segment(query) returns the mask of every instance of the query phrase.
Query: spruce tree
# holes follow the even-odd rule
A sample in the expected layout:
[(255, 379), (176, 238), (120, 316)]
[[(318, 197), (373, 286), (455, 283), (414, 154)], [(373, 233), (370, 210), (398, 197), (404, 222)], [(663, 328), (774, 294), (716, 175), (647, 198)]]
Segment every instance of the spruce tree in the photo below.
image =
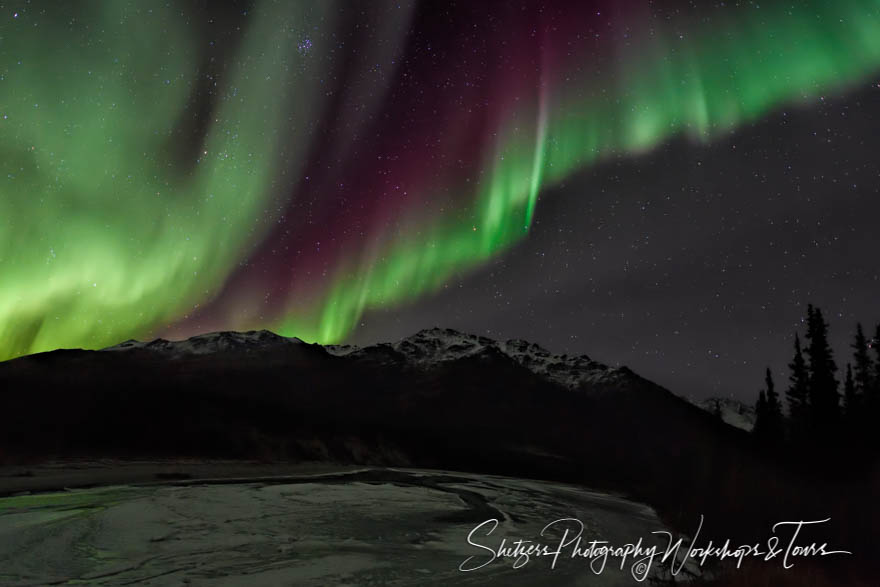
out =
[(855, 339), (852, 345), (854, 365), (852, 376), (852, 390), (845, 386), (844, 396), (847, 423), (850, 428), (850, 434), (856, 437), (859, 445), (863, 445), (864, 441), (867, 437), (867, 428), (871, 420), (866, 413), (871, 410), (874, 382), (874, 367), (869, 352), (869, 348), (861, 323), (857, 323)]
[(789, 366), (791, 372), (789, 378), (789, 386), (786, 393), (789, 410), (789, 419), (792, 441), (797, 442), (803, 441), (808, 427), (809, 409), (809, 376), (807, 366), (803, 354), (799, 337), (796, 332), (794, 346), (795, 350), (794, 357)]
[[(875, 375), (880, 376), (880, 324), (878, 324), (875, 330), (875, 334), (871, 345), (876, 355), (875, 369), (876, 367)], [(875, 377), (875, 380), (879, 378), (879, 377)]]
[(808, 328), (807, 337), (809, 341), (807, 352), (809, 359), (809, 398), (811, 410), (810, 414), (812, 438), (814, 442), (824, 444), (833, 440), (836, 436), (836, 428), (839, 418), (839, 400), (838, 383), (835, 377), (836, 367), (828, 340), (828, 325), (825, 321), (820, 309), (809, 305), (808, 310)]
[(873, 382), (873, 365), (868, 352), (868, 345), (861, 323), (858, 323), (854, 342), (852, 346), (854, 350), (854, 367), (853, 371), (856, 393), (861, 394), (863, 398), (868, 394)]
[(870, 388), (864, 399), (865, 408), (865, 412), (863, 415), (864, 427), (869, 447), (874, 447), (874, 452), (877, 453), (877, 448), (880, 444), (877, 440), (880, 438), (880, 428), (877, 424), (880, 419), (880, 323), (876, 328), (874, 337), (871, 343), (871, 347), (876, 356), (874, 363), (874, 371)]
[(754, 436), (763, 445), (767, 439), (767, 402), (765, 392), (763, 389), (759, 391), (759, 396), (755, 406), (755, 423), (752, 431)]
[(859, 418), (860, 403), (856, 384), (853, 375), (853, 370), (848, 362), (846, 368), (846, 373), (844, 385), (844, 413), (846, 421), (850, 425), (855, 425)]
[(767, 441), (770, 445), (777, 445), (781, 443), (784, 437), (784, 423), (779, 395), (776, 391), (770, 368), (768, 367), (765, 373), (766, 396), (765, 397), (765, 418), (766, 424), (765, 428)]
[(875, 353), (876, 357), (874, 364), (873, 380), (866, 401), (868, 408), (869, 417), (876, 421), (880, 415), (880, 324), (876, 326), (875, 334), (871, 346)]

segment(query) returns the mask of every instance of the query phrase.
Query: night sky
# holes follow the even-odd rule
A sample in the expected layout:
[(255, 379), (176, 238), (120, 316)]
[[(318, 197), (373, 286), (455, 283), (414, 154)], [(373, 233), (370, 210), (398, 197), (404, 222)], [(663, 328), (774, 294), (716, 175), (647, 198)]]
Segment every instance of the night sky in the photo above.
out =
[(526, 338), (559, 353), (582, 353), (611, 364), (624, 364), (681, 394), (754, 397), (766, 364), (782, 377), (807, 301), (824, 308), (841, 359), (857, 319), (872, 327), (880, 319), (877, 234), (880, 218), (880, 0), (793, 2), (255, 2), (0, 2), (0, 359), (62, 347), (101, 348), (128, 338), (178, 338), (213, 330), (265, 328), (318, 343), (390, 341), (435, 324), (500, 338)]

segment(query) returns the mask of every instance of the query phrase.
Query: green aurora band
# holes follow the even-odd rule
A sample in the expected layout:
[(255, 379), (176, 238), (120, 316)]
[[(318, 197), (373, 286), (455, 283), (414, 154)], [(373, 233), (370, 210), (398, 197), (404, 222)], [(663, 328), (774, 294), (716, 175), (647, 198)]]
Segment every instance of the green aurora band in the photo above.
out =
[[(333, 18), (334, 3), (259, 3), (231, 67), (223, 75), (219, 99), (202, 149), (187, 172), (170, 163), (175, 154), (174, 127), (186, 110), (198, 72), (198, 52), (178, 11), (158, 7), (150, 11), (133, 2), (90, 3), (89, 29), (72, 18), (65, 30), (45, 31), (24, 15), (0, 31), (0, 359), (62, 347), (99, 348), (171, 323), (216, 295), (229, 275), (265, 235), (305, 159), (309, 141), (292, 141), (321, 113), (321, 88), (312, 87), (321, 61), (315, 58), (294, 69), (287, 60), (300, 38), (293, 32)], [(611, 154), (638, 154), (681, 134), (706, 142), (789, 102), (804, 102), (827, 91), (842, 91), (880, 68), (880, 0), (845, 0), (742, 8), (712, 23), (684, 23), (682, 39), (673, 25), (631, 36), (631, 45), (618, 48), (615, 72), (560, 81), (549, 74), (531, 102), (510, 115), (498, 131), (494, 150), (484, 154), (482, 179), (466, 208), (430, 216), (412, 210), (404, 232), (387, 236), (345, 257), (311, 301), (288, 305), (281, 323), (267, 325), (280, 333), (322, 343), (341, 342), (356, 326), (363, 312), (412, 301), (511, 247), (527, 234), (541, 190)]]
[(303, 135), (318, 116), (324, 89), (317, 84), (322, 54), (290, 64), (305, 31), (339, 12), (334, 2), (307, 3), (269, 2), (253, 14), (233, 62), (224, 71), (210, 125), (199, 151), (188, 155), (192, 168), (182, 171), (175, 127), (191, 110), (190, 97), (201, 76), (199, 53), (182, 13), (168, 6), (111, 0), (54, 8), (53, 21), (21, 12), (0, 30), (0, 359), (64, 347), (99, 348), (172, 321), (215, 294), (231, 270), (259, 241), (286, 197), (285, 174), (297, 175), (309, 143), (288, 138)]
[(880, 1), (860, 0), (835, 2), (806, 2), (797, 10), (788, 5), (745, 9), (720, 25), (689, 27), (689, 37), (681, 39), (672, 25), (663, 33), (635, 37), (631, 45), (620, 49), (621, 70), (615, 79), (596, 79), (557, 89), (550, 105), (546, 87), (536, 90), (535, 104), (514, 116), (502, 133), (497, 150), (485, 157), (486, 180), (478, 187), (472, 210), (441, 218), (394, 239), (339, 270), (319, 308), (294, 308), (279, 331), (326, 344), (341, 341), (354, 329), (365, 310), (401, 304), (436, 290), (463, 270), (479, 265), (520, 241), (530, 228), (539, 191), (580, 169), (615, 153), (639, 154), (681, 133), (704, 143), (793, 100), (805, 103), (827, 91), (841, 90), (880, 69)]

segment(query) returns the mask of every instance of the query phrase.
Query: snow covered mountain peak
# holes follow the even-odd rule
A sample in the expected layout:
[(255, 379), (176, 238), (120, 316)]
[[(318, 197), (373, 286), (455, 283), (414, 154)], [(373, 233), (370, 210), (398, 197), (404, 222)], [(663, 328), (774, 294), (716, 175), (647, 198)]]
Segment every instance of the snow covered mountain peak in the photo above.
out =
[(451, 329), (432, 328), (420, 331), (391, 345), (397, 351), (406, 356), (408, 360), (418, 363), (432, 363), (460, 359), (479, 354), (498, 345), (494, 340), (481, 336), (462, 333)]
[(626, 368), (612, 368), (592, 360), (586, 355), (574, 356), (556, 355), (537, 344), (522, 340), (497, 341), (480, 335), (469, 334), (446, 328), (429, 328), (394, 343), (374, 345), (362, 348), (350, 345), (327, 346), (327, 351), (338, 356), (348, 356), (374, 357), (380, 355), (423, 367), (427, 367), (449, 361), (494, 354), (504, 355), (538, 375), (570, 389), (576, 389), (585, 385), (612, 384), (632, 373)]
[[(329, 354), (384, 364), (407, 364), (421, 368), (429, 368), (449, 361), (490, 357), (506, 357), (539, 376), (570, 389), (577, 389), (587, 386), (611, 386), (633, 375), (626, 367), (613, 368), (592, 360), (587, 356), (556, 355), (537, 344), (522, 340), (497, 341), (484, 336), (465, 333), (446, 328), (429, 328), (393, 343), (381, 343), (364, 347), (349, 345), (328, 345), (323, 347)], [(306, 344), (299, 339), (283, 337), (266, 330), (242, 332), (216, 332), (194, 336), (185, 340), (171, 341), (160, 338), (149, 342), (130, 340), (102, 350), (115, 352), (137, 349), (152, 351), (169, 358), (211, 354), (224, 351), (255, 352), (292, 344)]]
[(295, 344), (305, 344), (301, 339), (284, 337), (267, 330), (241, 332), (227, 331), (208, 333), (191, 337), (187, 339), (178, 341), (171, 341), (160, 338), (147, 342), (131, 340), (103, 349), (103, 351), (123, 351), (135, 349), (145, 349), (166, 355), (172, 358), (190, 355), (205, 355), (228, 350), (246, 351), (259, 350), (280, 345)]

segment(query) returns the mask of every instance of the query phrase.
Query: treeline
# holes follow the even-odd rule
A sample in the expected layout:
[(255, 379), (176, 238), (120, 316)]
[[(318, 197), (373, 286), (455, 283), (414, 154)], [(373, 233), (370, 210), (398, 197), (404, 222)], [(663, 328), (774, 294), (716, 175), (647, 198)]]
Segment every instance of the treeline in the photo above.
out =
[(764, 388), (760, 390), (756, 405), (756, 419), (753, 431), (756, 441), (766, 448), (792, 454), (813, 454), (830, 451), (855, 457), (876, 453), (880, 434), (880, 324), (876, 328), (874, 337), (868, 339), (861, 324), (857, 324), (852, 344), (852, 358), (840, 374), (828, 338), (829, 326), (819, 308), (809, 305), (807, 311), (806, 331), (803, 345), (799, 333), (795, 333), (793, 358), (789, 365), (788, 385), (784, 392), (787, 411), (775, 386), (770, 368), (766, 370)]

